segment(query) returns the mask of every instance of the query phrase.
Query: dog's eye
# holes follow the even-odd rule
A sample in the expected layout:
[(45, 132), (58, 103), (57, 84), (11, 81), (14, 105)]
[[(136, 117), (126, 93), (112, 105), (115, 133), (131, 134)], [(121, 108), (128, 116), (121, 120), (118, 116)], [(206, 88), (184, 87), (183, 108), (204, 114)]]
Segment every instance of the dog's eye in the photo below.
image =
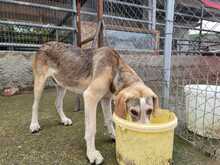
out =
[(136, 110), (132, 109), (131, 111), (132, 115), (137, 116), (138, 116), (138, 112)]
[(151, 114), (153, 110), (152, 109), (148, 109), (146, 112), (147, 115), (151, 115)]

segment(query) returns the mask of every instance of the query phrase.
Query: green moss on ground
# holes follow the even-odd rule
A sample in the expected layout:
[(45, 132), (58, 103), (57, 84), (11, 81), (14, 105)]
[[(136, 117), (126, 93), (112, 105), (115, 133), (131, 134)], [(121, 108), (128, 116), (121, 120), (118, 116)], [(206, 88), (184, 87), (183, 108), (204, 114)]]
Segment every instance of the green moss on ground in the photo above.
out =
[[(60, 124), (60, 121), (56, 112), (54, 104), (55, 96), (55, 89), (45, 90), (40, 107), (40, 124), (42, 129), (39, 133), (32, 135), (29, 131), (29, 127), (31, 116), (31, 108), (33, 100), (33, 94), (25, 94), (9, 97), (0, 97), (0, 165), (7, 165), (15, 164), (20, 165), (46, 165), (44, 164), (51, 165), (86, 165), (88, 162), (85, 156), (85, 145), (83, 137), (84, 135), (84, 112), (73, 112), (74, 106), (74, 94), (69, 93), (65, 96), (64, 105), (64, 110), (68, 116), (72, 119), (74, 125), (66, 127)], [(179, 139), (175, 140), (174, 160), (176, 165), (206, 165), (212, 162), (209, 159)], [(98, 117), (96, 143), (96, 146), (102, 153), (105, 159), (105, 165), (116, 165), (115, 154), (115, 146), (105, 133), (101, 111), (99, 109)]]

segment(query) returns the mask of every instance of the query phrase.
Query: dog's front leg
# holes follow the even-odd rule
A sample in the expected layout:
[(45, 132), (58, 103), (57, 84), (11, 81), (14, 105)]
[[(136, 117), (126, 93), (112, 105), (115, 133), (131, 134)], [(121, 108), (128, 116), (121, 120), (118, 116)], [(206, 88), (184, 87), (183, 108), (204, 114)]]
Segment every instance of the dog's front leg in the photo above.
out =
[(101, 164), (103, 161), (104, 160), (102, 156), (98, 150), (96, 150), (95, 145), (96, 124), (96, 112), (97, 104), (99, 100), (99, 99), (96, 95), (95, 96), (91, 90), (87, 89), (84, 93), (83, 96), (84, 96), (85, 114), (85, 137), (87, 149), (87, 156), (90, 162), (90, 163)]

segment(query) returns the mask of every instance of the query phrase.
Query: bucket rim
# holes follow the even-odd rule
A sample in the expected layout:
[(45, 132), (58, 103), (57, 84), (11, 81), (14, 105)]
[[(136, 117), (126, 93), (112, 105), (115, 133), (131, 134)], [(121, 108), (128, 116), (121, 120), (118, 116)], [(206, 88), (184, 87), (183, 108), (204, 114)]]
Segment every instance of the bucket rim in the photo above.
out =
[(177, 127), (177, 119), (176, 115), (172, 112), (170, 112), (174, 117), (174, 119), (166, 123), (158, 124), (159, 123), (154, 124), (148, 123), (150, 124), (146, 124), (134, 123), (130, 121), (123, 119), (119, 117), (114, 113), (113, 116), (113, 120), (115, 124), (120, 126), (122, 128), (139, 132), (159, 132), (163, 132), (167, 131), (172, 130)]

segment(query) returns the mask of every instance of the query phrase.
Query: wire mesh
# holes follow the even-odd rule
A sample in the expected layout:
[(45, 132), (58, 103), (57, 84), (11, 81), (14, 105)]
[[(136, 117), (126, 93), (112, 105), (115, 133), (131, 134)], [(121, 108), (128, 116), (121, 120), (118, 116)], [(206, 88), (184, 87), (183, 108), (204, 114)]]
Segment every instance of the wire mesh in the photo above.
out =
[[(97, 26), (97, 1), (95, 0), (88, 0), (82, 4), (81, 13), (81, 40), (83, 41), (90, 37), (92, 37), (94, 38), (96, 32)], [(85, 43), (87, 44), (82, 45), (83, 48), (91, 48), (92, 46), (92, 42)], [(93, 41), (96, 42), (98, 41)]]
[[(177, 130), (177, 134), (213, 157), (216, 157), (220, 147), (220, 116), (219, 118), (220, 110), (220, 84), (219, 80), (220, 62), (219, 55), (220, 49), (219, 36), (220, 28), (219, 24), (220, 20), (220, 11), (205, 5), (202, 1), (197, 0), (195, 1), (176, 1), (175, 7), (173, 41), (173, 66), (171, 72), (172, 73), (171, 92), (169, 103), (169, 108), (175, 111), (179, 119), (179, 126)], [(180, 59), (179, 64), (174, 60), (178, 61)]]
[(7, 1), (5, 0), (1, 0), (0, 3), (0, 50), (36, 50), (39, 46), (45, 42), (55, 40), (71, 43), (73, 43), (75, 39), (74, 35), (76, 30), (75, 23), (75, 0), (60, 1), (52, 0), (45, 1), (41, 0), (34, 1), (30, 0), (19, 1), (11, 0)]
[(155, 53), (158, 48), (159, 38), (159, 33), (152, 28), (153, 21), (148, 19), (149, 15), (153, 13), (153, 7), (149, 6), (149, 2), (145, 1), (124, 1), (106, 0), (104, 4), (104, 15), (105, 33), (107, 45), (113, 47), (122, 53), (134, 52), (137, 53)]

